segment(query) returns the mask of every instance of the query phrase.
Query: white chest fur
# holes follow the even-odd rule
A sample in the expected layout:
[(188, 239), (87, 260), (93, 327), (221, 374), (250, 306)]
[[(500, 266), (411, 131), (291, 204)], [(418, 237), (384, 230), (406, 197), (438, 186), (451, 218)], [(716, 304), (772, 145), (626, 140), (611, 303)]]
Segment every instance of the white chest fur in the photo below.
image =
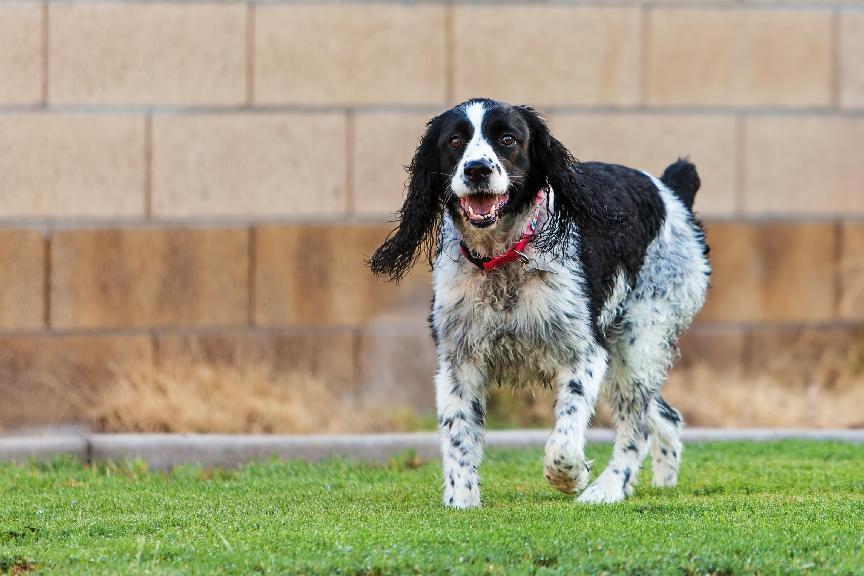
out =
[(432, 317), (433, 327), (439, 336), (439, 358), (454, 367), (469, 362), (484, 374), (489, 384), (523, 385), (528, 384), (550, 384), (556, 367), (579, 360), (591, 339), (590, 318), (578, 268), (566, 268), (557, 262), (544, 262), (540, 271), (532, 264), (514, 263), (493, 271), (481, 271), (460, 255), (457, 242), (448, 242), (437, 262), (435, 273), (435, 301)]

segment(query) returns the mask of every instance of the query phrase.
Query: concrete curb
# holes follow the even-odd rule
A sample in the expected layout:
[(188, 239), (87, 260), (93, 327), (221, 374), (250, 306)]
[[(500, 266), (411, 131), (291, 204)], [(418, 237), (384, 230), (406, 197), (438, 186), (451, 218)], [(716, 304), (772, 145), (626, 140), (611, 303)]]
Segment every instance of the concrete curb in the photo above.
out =
[[(383, 462), (397, 454), (412, 451), (422, 459), (437, 459), (439, 452), (438, 433), (421, 433), (285, 436), (236, 435), (148, 435), (126, 434), (94, 435), (89, 437), (91, 459), (98, 462), (125, 459), (141, 459), (157, 470), (183, 463), (195, 463), (207, 467), (228, 467), (273, 456), (284, 459), (316, 460), (335, 456), (378, 462)], [(492, 431), (487, 434), (486, 446), (496, 448), (534, 448), (543, 446), (550, 432), (543, 430), (515, 430), (511, 431)], [(588, 435), (588, 442), (611, 442), (614, 436), (610, 430), (591, 430)]]
[(85, 462), (89, 459), (88, 450), (88, 440), (84, 436), (69, 436), (20, 437), (0, 438), (0, 461), (21, 463), (33, 460), (45, 461), (61, 456), (68, 455)]
[[(0, 438), (0, 461), (24, 462), (30, 460), (47, 460), (62, 455), (69, 455), (81, 460), (98, 462), (141, 459), (154, 469), (165, 469), (182, 464), (198, 464), (205, 467), (234, 467), (250, 461), (270, 458), (313, 460), (336, 456), (380, 462), (402, 452), (413, 451), (422, 459), (436, 459), (439, 451), (437, 433), (423, 433), (287, 436), (168, 434), (98, 434), (77, 436), (23, 437)], [(773, 441), (785, 439), (828, 440), (858, 443), (864, 443), (864, 430), (752, 429), (719, 429), (689, 428), (684, 431), (684, 442)], [(492, 431), (487, 434), (487, 446), (495, 448), (541, 448), (550, 434), (547, 430), (512, 430), (508, 431)], [(615, 435), (608, 428), (588, 431), (588, 443), (610, 443)]]

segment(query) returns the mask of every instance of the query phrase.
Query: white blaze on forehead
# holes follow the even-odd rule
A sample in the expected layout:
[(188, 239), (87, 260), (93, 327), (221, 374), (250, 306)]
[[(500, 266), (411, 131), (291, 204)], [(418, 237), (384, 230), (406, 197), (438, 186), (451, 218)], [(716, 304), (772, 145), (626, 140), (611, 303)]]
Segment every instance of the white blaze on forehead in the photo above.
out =
[(475, 143), (478, 139), (478, 136), (482, 138), (482, 121), (486, 111), (485, 106), (482, 102), (475, 102), (465, 107), (465, 113), (468, 119), (471, 123), (474, 130), (471, 143)]
[(473, 131), (472, 136), (464, 151), (451, 182), (451, 187), (458, 197), (467, 195), (471, 192), (464, 176), (464, 167), (467, 162), (474, 160), (486, 159), (491, 162), (493, 170), (489, 180), (489, 192), (503, 194), (509, 189), (509, 178), (502, 164), (484, 135), (482, 128), (486, 110), (484, 103), (480, 102), (474, 102), (463, 108), (466, 116), (472, 126)]

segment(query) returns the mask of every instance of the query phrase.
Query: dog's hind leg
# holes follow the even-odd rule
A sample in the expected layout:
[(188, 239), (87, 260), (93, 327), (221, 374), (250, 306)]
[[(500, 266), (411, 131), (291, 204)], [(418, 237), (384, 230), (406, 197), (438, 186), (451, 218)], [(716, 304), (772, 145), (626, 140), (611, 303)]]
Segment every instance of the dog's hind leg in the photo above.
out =
[(436, 377), (436, 396), (444, 477), (444, 504), (451, 507), (462, 508), (476, 507), (481, 505), (479, 474), (478, 470), (482, 459), (485, 432), (486, 390), (482, 374), (473, 366), (467, 364), (455, 369), (443, 363)]
[(656, 410), (657, 391), (663, 386), (674, 351), (675, 327), (664, 326), (655, 320), (663, 302), (642, 302), (646, 309), (634, 304), (609, 342), (610, 364), (604, 394), (609, 403), (616, 425), (616, 432), (612, 456), (605, 470), (580, 496), (579, 501), (591, 503), (610, 503), (619, 501), (632, 493), (641, 465), (649, 450), (653, 427), (652, 410)]
[(657, 394), (653, 399), (648, 412), (648, 420), (651, 433), (651, 442), (653, 477), (653, 485), (663, 487), (673, 486), (677, 484), (679, 467), (682, 453), (681, 430), (683, 422), (681, 415)]
[(576, 367), (562, 368), (557, 376), (557, 392), (555, 406), (555, 427), (545, 446), (544, 465), (544, 475), (551, 486), (565, 493), (575, 493), (582, 489), (587, 483), (589, 476), (589, 468), (584, 456), (585, 433), (596, 402), (600, 386), (607, 368), (607, 352), (597, 344), (589, 346), (585, 358), (585, 362)]

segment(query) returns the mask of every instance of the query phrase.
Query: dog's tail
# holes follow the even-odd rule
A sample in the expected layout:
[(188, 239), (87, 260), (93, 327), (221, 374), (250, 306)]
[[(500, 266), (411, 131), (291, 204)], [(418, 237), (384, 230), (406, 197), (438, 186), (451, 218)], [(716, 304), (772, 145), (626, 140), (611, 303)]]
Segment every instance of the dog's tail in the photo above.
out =
[(666, 168), (660, 180), (678, 196), (688, 209), (692, 211), (694, 202), (695, 196), (700, 187), (701, 182), (697, 171), (695, 165), (686, 158), (680, 158)]

